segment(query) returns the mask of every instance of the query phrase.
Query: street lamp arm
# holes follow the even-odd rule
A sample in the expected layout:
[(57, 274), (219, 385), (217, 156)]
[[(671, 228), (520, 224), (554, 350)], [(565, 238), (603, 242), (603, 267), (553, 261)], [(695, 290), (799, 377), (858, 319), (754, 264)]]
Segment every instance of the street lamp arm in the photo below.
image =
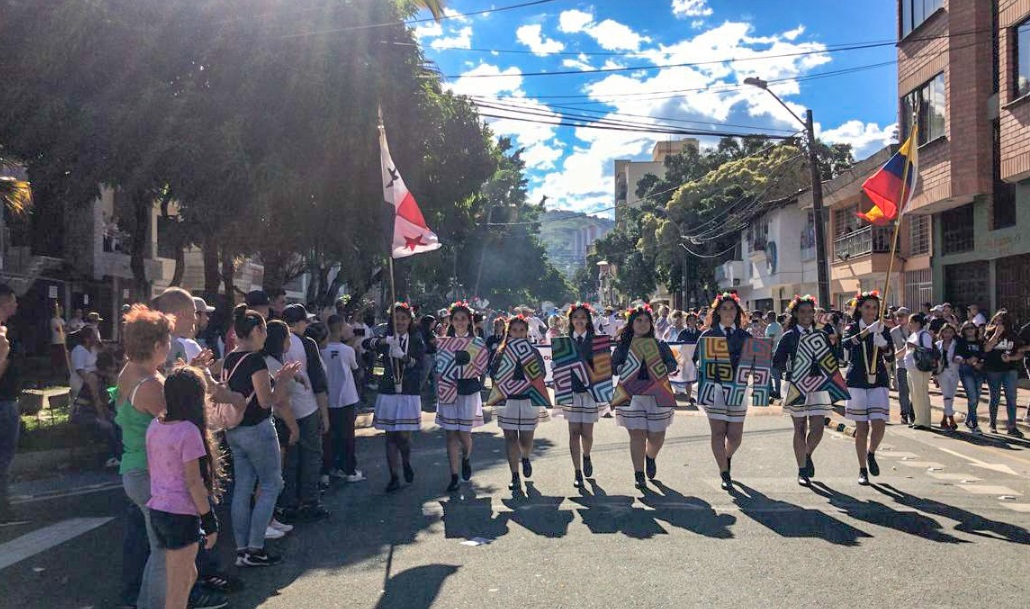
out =
[(756, 77), (749, 77), (744, 80), (744, 84), (757, 87), (764, 90), (768, 93), (782, 106), (803, 126), (806, 126), (806, 121), (800, 117), (780, 98), (772, 91), (768, 87), (767, 81)]

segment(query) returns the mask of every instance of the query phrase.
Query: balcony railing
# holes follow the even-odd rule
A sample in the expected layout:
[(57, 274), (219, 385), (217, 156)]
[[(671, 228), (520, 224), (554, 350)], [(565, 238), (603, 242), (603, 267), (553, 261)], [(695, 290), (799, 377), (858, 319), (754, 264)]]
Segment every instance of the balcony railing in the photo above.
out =
[(835, 240), (834, 245), (835, 260), (847, 260), (860, 256), (875, 253), (889, 253), (894, 229), (893, 226), (867, 226)]

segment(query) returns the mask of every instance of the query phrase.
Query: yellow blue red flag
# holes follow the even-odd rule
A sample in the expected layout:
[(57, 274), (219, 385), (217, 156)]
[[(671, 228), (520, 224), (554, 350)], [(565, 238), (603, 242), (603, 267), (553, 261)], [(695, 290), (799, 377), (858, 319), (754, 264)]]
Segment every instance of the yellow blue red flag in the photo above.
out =
[(874, 205), (868, 212), (856, 214), (861, 218), (875, 225), (884, 225), (899, 218), (906, 208), (918, 180), (917, 143), (918, 126), (917, 125), (895, 155), (863, 184), (863, 190)]

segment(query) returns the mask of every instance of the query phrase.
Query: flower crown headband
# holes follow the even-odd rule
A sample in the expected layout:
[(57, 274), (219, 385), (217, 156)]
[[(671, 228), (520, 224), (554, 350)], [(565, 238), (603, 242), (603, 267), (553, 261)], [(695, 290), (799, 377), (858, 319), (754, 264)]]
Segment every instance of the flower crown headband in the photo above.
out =
[(594, 313), (593, 309), (589, 303), (581, 302), (577, 302), (571, 305), (570, 305), (566, 313), (570, 317), (575, 311), (581, 309), (592, 315)]
[(458, 300), (452, 303), (448, 308), (448, 314), (452, 315), (458, 310), (463, 310), (467, 312), (470, 316), (475, 312), (471, 307), (467, 301)]
[(506, 321), (506, 326), (510, 326), (511, 323), (516, 322), (520, 322), (525, 323), (528, 327), (529, 323), (528, 318), (521, 314), (520, 314), (509, 317)]
[(725, 300), (731, 300), (735, 302), (740, 307), (740, 298), (738, 294), (731, 292), (724, 292), (716, 297), (713, 301), (710, 307), (714, 309), (718, 307), (721, 302)]
[(803, 296), (796, 294), (792, 302), (788, 305), (788, 309), (792, 311), (797, 307), (803, 304), (811, 304), (814, 308), (818, 308), (818, 302), (816, 298), (810, 294), (807, 294)]
[(868, 299), (880, 299), (880, 290), (873, 290), (871, 291), (863, 292), (861, 291), (857, 292), (854, 298), (850, 302), (850, 306), (855, 307), (861, 302)]
[(645, 312), (653, 316), (653, 310), (649, 304), (643, 304), (635, 307), (629, 307), (624, 313), (624, 317), (627, 319), (635, 313), (641, 312)]

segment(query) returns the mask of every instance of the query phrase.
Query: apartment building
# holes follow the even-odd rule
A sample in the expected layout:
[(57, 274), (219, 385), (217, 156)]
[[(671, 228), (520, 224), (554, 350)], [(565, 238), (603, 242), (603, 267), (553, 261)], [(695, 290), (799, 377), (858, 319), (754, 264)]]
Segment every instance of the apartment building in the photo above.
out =
[(614, 199), (616, 222), (620, 221), (627, 208), (639, 208), (643, 202), (635, 194), (638, 183), (645, 175), (652, 174), (664, 179), (665, 173), (665, 158), (679, 154), (688, 146), (693, 146), (696, 150), (699, 145), (698, 140), (693, 138), (686, 139), (658, 142), (652, 147), (651, 161), (636, 161), (625, 159), (618, 159), (614, 161)]
[(933, 300), (962, 305), (976, 303), (991, 310), (1006, 307), (1024, 321), (1030, 321), (1030, 190), (1030, 0), (898, 0), (898, 62), (899, 113), (902, 133), (908, 133), (913, 115), (919, 124), (920, 184), (909, 207), (913, 218), (928, 216), (933, 227), (931, 278)]

